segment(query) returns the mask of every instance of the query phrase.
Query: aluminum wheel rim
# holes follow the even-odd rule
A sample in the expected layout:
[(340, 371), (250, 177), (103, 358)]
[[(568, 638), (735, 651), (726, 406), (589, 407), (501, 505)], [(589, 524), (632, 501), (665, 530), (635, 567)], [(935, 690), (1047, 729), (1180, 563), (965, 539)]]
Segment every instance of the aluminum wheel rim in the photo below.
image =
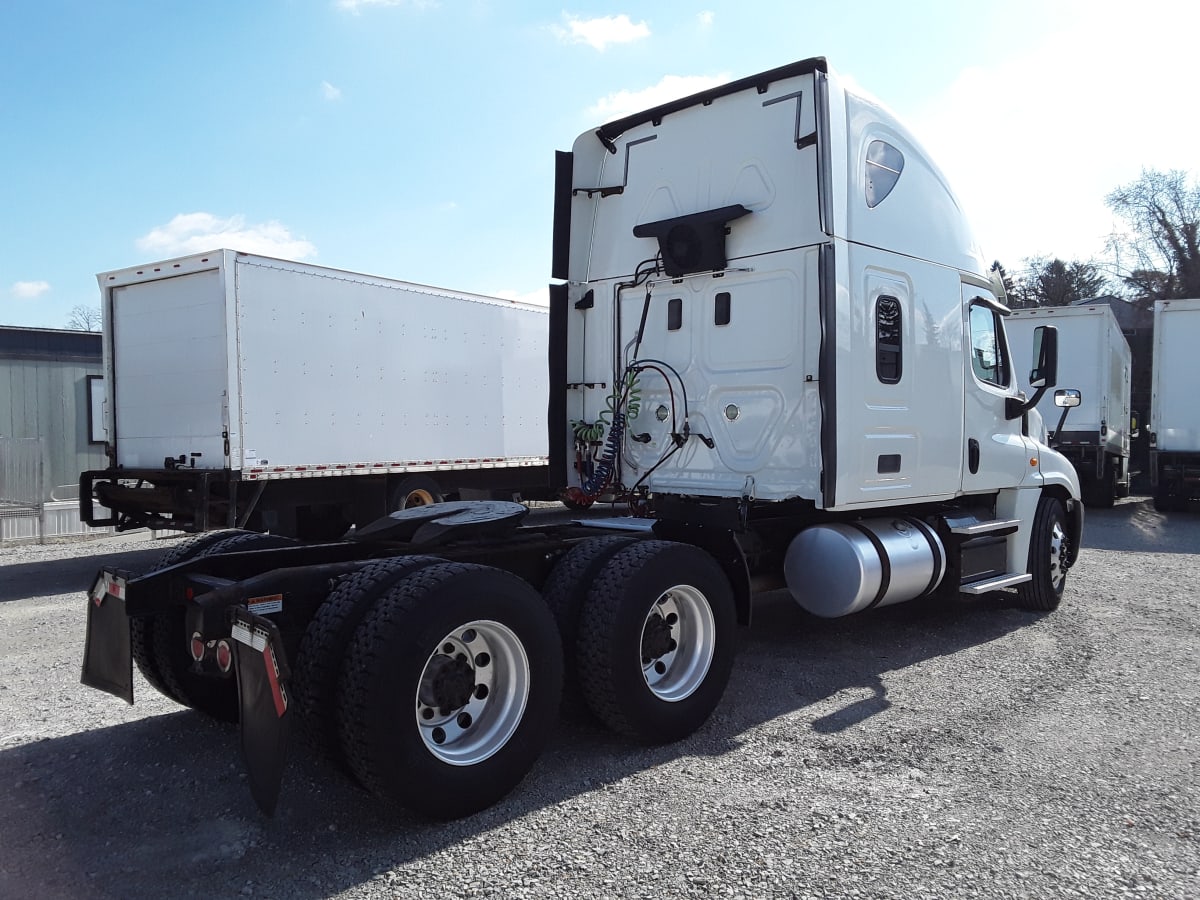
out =
[[(642, 632), (642, 673), (649, 690), (659, 699), (668, 702), (678, 702), (693, 694), (706, 679), (714, 654), (716, 629), (715, 618), (703, 592), (690, 585), (680, 585), (663, 592), (652, 606), (644, 622)], [(646, 655), (647, 640), (652, 631), (662, 633), (663, 626), (669, 629), (670, 644), (665, 653)]]
[(1061, 591), (1065, 581), (1066, 571), (1064, 564), (1067, 543), (1066, 534), (1061, 522), (1056, 519), (1052, 524), (1050, 532), (1050, 551), (1049, 558), (1050, 580), (1055, 592)]
[(408, 493), (404, 498), (401, 509), (409, 509), (421, 507), (433, 504), (435, 501), (431, 492), (424, 489), (417, 489)]
[[(522, 720), (528, 699), (530, 686), (529, 662), (523, 644), (512, 630), (499, 622), (479, 620), (467, 623), (444, 636), (426, 662), (417, 686), (415, 715), (419, 733), (428, 751), (444, 763), (459, 766), (475, 765), (494, 755), (510, 740)], [(472, 686), (464, 696), (468, 679)]]

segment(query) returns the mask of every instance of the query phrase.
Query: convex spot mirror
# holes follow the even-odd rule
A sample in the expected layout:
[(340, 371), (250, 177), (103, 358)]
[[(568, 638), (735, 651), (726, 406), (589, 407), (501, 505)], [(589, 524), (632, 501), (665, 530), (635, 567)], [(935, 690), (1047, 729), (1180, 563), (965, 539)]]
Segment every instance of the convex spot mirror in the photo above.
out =
[(1062, 408), (1072, 408), (1081, 405), (1081, 391), (1073, 389), (1062, 389), (1055, 392), (1054, 399), (1055, 405)]

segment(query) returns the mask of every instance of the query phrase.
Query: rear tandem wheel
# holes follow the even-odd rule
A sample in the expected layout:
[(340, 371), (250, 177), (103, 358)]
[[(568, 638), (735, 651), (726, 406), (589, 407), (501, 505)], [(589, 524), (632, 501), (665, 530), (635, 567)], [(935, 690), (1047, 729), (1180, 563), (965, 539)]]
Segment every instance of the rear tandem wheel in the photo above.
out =
[(548, 740), (559, 703), (562, 675), (562, 653), (553, 618), (535, 590), (520, 578), (500, 570), (474, 564), (440, 563), (410, 573), (379, 599), (358, 626), (343, 664), (336, 710), (343, 754), (356, 778), (372, 792), (436, 820), (470, 815), (495, 803), (517, 785), (533, 765)]

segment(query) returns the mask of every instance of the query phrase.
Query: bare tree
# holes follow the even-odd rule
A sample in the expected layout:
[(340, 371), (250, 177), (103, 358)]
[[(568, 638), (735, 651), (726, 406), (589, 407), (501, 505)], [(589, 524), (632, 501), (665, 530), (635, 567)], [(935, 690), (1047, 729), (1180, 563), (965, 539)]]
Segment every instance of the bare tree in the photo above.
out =
[(71, 329), (85, 331), (100, 331), (102, 327), (102, 315), (99, 307), (89, 307), (81, 304), (73, 307), (68, 318), (67, 327)]
[(1187, 297), (1200, 297), (1200, 189), (1183, 170), (1158, 171), (1145, 169), (1138, 180), (1114, 190), (1106, 198), (1107, 205), (1127, 223), (1130, 232), (1110, 237), (1110, 248), (1118, 259), (1128, 261), (1124, 266), (1118, 263), (1119, 274), (1136, 301), (1143, 305), (1152, 304), (1154, 300)]
[(1094, 264), (1077, 261), (1067, 262), (1059, 258), (1036, 257), (1026, 259), (1027, 271), (1015, 284), (1009, 294), (1013, 308), (1048, 306), (1064, 306), (1101, 295), (1107, 287), (1107, 278)]

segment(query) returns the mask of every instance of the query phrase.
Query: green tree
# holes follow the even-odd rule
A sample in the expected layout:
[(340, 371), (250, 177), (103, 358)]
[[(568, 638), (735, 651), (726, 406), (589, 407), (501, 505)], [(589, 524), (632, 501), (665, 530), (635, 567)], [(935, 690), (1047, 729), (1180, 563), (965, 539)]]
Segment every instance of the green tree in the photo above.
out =
[(995, 292), (1002, 303), (1008, 304), (1013, 294), (1015, 287), (1012, 277), (1007, 272), (1004, 266), (998, 260), (993, 262), (990, 271)]
[(1025, 259), (1027, 271), (1015, 284), (1010, 295), (1013, 308), (1048, 306), (1064, 306), (1104, 294), (1108, 279), (1094, 264), (1077, 261), (1067, 262), (1059, 258), (1035, 257)]
[(1136, 302), (1148, 305), (1159, 299), (1200, 297), (1200, 189), (1183, 170), (1144, 170), (1140, 178), (1111, 192), (1106, 198), (1108, 207), (1125, 221), (1130, 231), (1110, 238), (1110, 248), (1116, 257), (1118, 274)]

